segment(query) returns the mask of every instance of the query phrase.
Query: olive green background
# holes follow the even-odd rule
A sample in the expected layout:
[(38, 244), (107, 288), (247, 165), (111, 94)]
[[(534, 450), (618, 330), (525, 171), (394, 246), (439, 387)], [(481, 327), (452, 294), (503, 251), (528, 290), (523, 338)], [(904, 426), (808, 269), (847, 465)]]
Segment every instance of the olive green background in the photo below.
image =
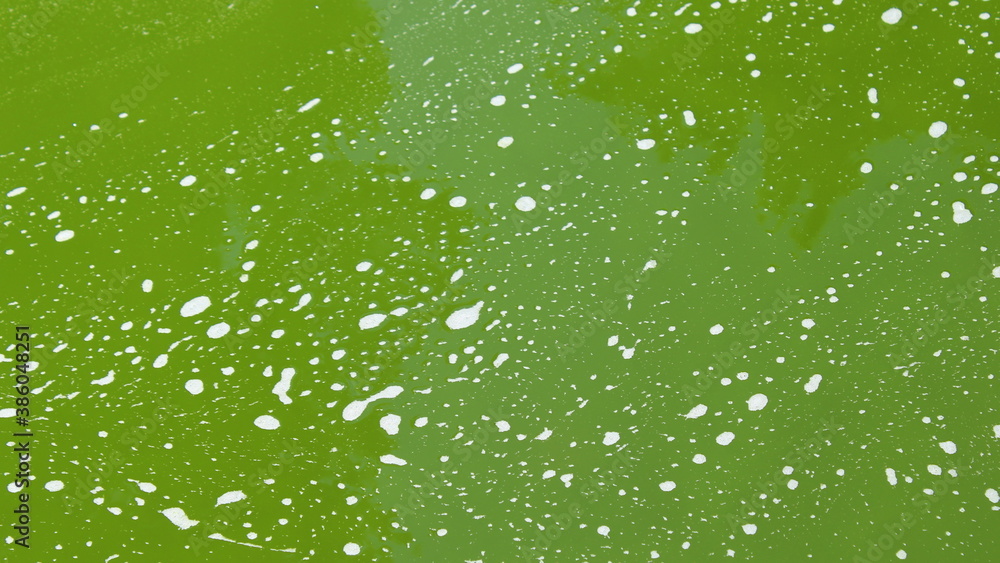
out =
[[(998, 195), (981, 189), (998, 178), (997, 24), (992, 3), (596, 3), (271, 1), (185, 2), (15, 3), (2, 13), (2, 232), (4, 360), (12, 359), (14, 325), (30, 325), (33, 345), (32, 548), (5, 547), (9, 561), (470, 561), (893, 561), (994, 561), (1000, 558), (1000, 514), (985, 492), (998, 487), (997, 339)], [(373, 402), (358, 420), (344, 421), (343, 408), (395, 384), (400, 396)], [(448, 314), (482, 302), (481, 316), (469, 329), (448, 329)], [(271, 392), (282, 368), (295, 368), (287, 405)], [(204, 294), (213, 305), (201, 315), (181, 317), (180, 306)], [(200, 523), (182, 531), (160, 512), (173, 506)], [(360, 330), (360, 317), (402, 308), (376, 329)], [(401, 416), (399, 434), (387, 435), (378, 420), (387, 413)], [(952, 202), (962, 202), (974, 215), (966, 224), (952, 221)], [(215, 499), (236, 489), (248, 495), (225, 511)], [(220, 321), (233, 327), (225, 339), (209, 339), (205, 331)], [(760, 392), (770, 399), (764, 410), (750, 412), (746, 400)], [(282, 423), (271, 432), (252, 423), (267, 413)], [(904, 10), (895, 26), (880, 18), (892, 6)], [(930, 464), (957, 471), (953, 479), (929, 473)], [(937, 120), (949, 126), (941, 139), (927, 133)], [(514, 206), (525, 195), (538, 202), (528, 213)], [(185, 391), (189, 379), (204, 381), (202, 394)], [(814, 373), (824, 378), (815, 393), (804, 390)], [(388, 453), (407, 461), (402, 467), (379, 461)], [(729, 430), (736, 440), (723, 447), (714, 438)], [(0, 465), (12, 480), (12, 451)], [(685, 418), (700, 403), (705, 416)]]

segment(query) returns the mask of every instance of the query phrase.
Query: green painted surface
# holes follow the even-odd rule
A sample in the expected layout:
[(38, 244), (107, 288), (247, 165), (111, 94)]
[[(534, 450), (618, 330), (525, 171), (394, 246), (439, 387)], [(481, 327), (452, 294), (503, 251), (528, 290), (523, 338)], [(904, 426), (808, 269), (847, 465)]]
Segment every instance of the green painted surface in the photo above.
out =
[[(996, 561), (1000, 555), (997, 389), (998, 182), (997, 25), (992, 2), (769, 5), (751, 2), (651, 4), (282, 2), (238, 0), (104, 6), (19, 2), (5, 10), (1, 150), (4, 349), (8, 408), (15, 408), (15, 326), (31, 327), (30, 422), (19, 428), (13, 411), (0, 411), (9, 432), (31, 430), (30, 546), (15, 546), (16, 494), (5, 503), (9, 561), (531, 561)], [(0, 465), (14, 483), (17, 442)], [(191, 314), (199, 296), (212, 304)]]

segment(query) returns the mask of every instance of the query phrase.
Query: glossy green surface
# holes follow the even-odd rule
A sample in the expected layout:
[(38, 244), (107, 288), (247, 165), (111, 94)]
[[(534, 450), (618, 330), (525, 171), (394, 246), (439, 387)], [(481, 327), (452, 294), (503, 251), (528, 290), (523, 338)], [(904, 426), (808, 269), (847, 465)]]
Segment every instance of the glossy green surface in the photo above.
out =
[[(15, 3), (4, 10), (1, 157), (4, 361), (11, 389), (0, 409), (15, 408), (15, 326), (31, 327), (31, 548), (14, 545), (15, 493), (5, 503), (8, 561), (546, 561), (996, 561), (1000, 556), (997, 384), (1000, 269), (996, 16), (990, 3), (536, 3), (194, 2), (125, 3), (111, 5)], [(14, 482), (14, 436), (0, 467)], [(0, 410), (0, 424), (17, 433), (14, 410)]]

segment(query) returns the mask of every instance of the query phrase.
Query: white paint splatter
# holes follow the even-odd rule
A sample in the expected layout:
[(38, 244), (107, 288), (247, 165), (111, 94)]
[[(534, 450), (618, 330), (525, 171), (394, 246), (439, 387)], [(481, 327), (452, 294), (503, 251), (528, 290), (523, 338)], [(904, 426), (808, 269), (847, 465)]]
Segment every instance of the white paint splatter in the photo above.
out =
[(485, 303), (482, 301), (471, 307), (457, 310), (449, 315), (445, 322), (448, 327), (453, 330), (458, 330), (470, 327), (476, 323), (479, 319), (481, 310)]
[(749, 411), (759, 411), (765, 408), (768, 403), (768, 397), (764, 394), (755, 394), (747, 400)]
[(258, 417), (254, 420), (254, 424), (258, 427), (262, 429), (268, 430), (272, 430), (276, 429), (280, 426), (280, 422), (277, 419), (270, 415), (263, 415)]
[(199, 296), (189, 301), (182, 306), (180, 313), (182, 317), (190, 317), (204, 312), (211, 304), (211, 300), (206, 296)]
[(183, 509), (175, 507), (166, 509), (160, 512), (174, 524), (183, 530), (198, 524), (199, 521), (189, 519)]

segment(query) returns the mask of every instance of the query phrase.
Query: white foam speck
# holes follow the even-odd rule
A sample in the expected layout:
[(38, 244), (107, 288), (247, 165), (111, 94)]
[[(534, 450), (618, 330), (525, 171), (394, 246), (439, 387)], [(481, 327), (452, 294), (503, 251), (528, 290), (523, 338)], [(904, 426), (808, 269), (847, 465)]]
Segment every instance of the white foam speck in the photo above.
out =
[(988, 499), (992, 503), (996, 503), (1000, 502), (1000, 494), (996, 489), (990, 488), (986, 490), (985, 494)]
[(684, 28), (684, 31), (689, 34), (695, 34), (699, 32), (703, 29), (703, 25), (696, 23), (687, 24)]
[(952, 441), (940, 442), (939, 445), (947, 454), (954, 454), (957, 452), (957, 448), (956, 444)]
[(728, 445), (732, 442), (735, 437), (734, 433), (729, 431), (721, 433), (716, 439), (716, 442), (720, 445), (724, 446)]
[(699, 404), (691, 409), (684, 417), (691, 419), (698, 418), (702, 416), (707, 413), (708, 407), (703, 404)]
[(504, 105), (506, 101), (506, 97), (502, 95), (498, 95), (493, 97), (490, 101), (491, 104), (498, 107)]
[(754, 524), (746, 524), (742, 526), (743, 531), (748, 535), (752, 535), (756, 534), (757, 530), (757, 526)]
[(198, 379), (190, 379), (185, 384), (185, 389), (193, 395), (197, 395), (203, 392), (204, 388), (203, 382)]
[(504, 363), (509, 357), (509, 355), (505, 353), (500, 353), (494, 361), (493, 363), (494, 367), (498, 367)]
[(885, 472), (888, 481), (891, 486), (895, 486), (898, 482), (898, 480), (894, 469), (890, 468), (886, 468)]
[(51, 492), (58, 492), (64, 488), (64, 482), (57, 480), (53, 480), (45, 483), (44, 488)]
[(768, 397), (764, 394), (755, 394), (747, 400), (749, 411), (759, 411), (765, 408), (768, 403)]
[(804, 328), (809, 329), (813, 328), (814, 327), (816, 323), (811, 319), (807, 318), (808, 319), (804, 319), (801, 323)]
[(360, 546), (356, 543), (351, 542), (344, 545), (343, 550), (345, 554), (353, 556), (354, 555), (358, 555), (360, 552)]
[(928, 131), (929, 135), (933, 138), (939, 138), (946, 132), (948, 127), (946, 123), (941, 121), (938, 121), (931, 124)]
[(217, 506), (234, 503), (247, 498), (247, 496), (242, 490), (233, 491), (227, 492), (222, 495), (218, 498), (215, 506)]
[(901, 10), (897, 8), (890, 8), (884, 12), (881, 16), (882, 21), (888, 24), (893, 25), (897, 23), (901, 20), (902, 16)]
[(12, 190), (7, 193), (7, 197), (14, 197), (23, 193), (28, 189), (25, 187), (19, 187)]
[(384, 314), (374, 313), (376, 314), (371, 314), (364, 317), (359, 321), (359, 326), (362, 330), (374, 328), (379, 326), (388, 316)]
[(981, 188), (981, 193), (985, 195), (989, 195), (997, 192), (998, 188), (998, 184), (994, 183), (987, 183)]
[(640, 139), (642, 140), (637, 140), (636, 145), (639, 150), (649, 150), (655, 146), (655, 140), (651, 139)]
[(114, 370), (111, 370), (105, 377), (95, 380), (91, 381), (92, 384), (99, 385), (107, 385), (113, 382), (115, 378), (114, 376), (115, 374)]
[(147, 293), (151, 292), (153, 287), (153, 281), (148, 279), (147, 279), (142, 282), (142, 290)]
[(510, 146), (514, 141), (513, 137), (509, 136), (504, 136), (497, 141), (497, 146), (501, 148), (506, 148)]
[(403, 466), (407, 464), (406, 461), (396, 456), (391, 454), (380, 456), (380, 460), (382, 463)]
[(692, 461), (696, 464), (704, 464), (707, 460), (706, 456), (702, 454), (697, 454), (693, 457)]
[(818, 374), (814, 374), (804, 386), (804, 388), (807, 393), (811, 393), (815, 392), (818, 388), (822, 380), (822, 376)]
[(480, 316), (480, 312), (485, 303), (482, 300), (475, 305), (471, 307), (458, 310), (450, 314), (446, 321), (446, 325), (453, 330), (457, 330), (467, 328), (471, 326), (477, 322)]
[(519, 63), (516, 63), (508, 68), (507, 71), (510, 74), (514, 74), (518, 72), (523, 69), (523, 64)]
[(190, 317), (204, 312), (211, 304), (211, 300), (206, 296), (201, 296), (193, 299), (184, 304), (181, 308), (180, 313), (182, 317)]
[(367, 271), (372, 267), (372, 263), (368, 261), (362, 261), (356, 266), (356, 270), (359, 272), (363, 272)]
[(379, 423), (381, 428), (386, 431), (390, 435), (394, 435), (398, 433), (401, 420), (400, 416), (393, 414), (388, 414), (381, 418)]
[(710, 332), (712, 335), (716, 335), (720, 334), (724, 331), (724, 327), (720, 324), (716, 324), (710, 328)]
[(63, 242), (72, 239), (75, 235), (74, 231), (70, 230), (63, 230), (55, 235), (55, 240), (58, 242)]
[(280, 422), (272, 416), (268, 415), (263, 415), (258, 417), (254, 420), (254, 424), (258, 427), (262, 429), (268, 430), (272, 430), (276, 429), (280, 426)]
[(221, 322), (210, 327), (207, 332), (208, 337), (215, 339), (221, 338), (230, 332), (230, 325), (224, 322)]
[(693, 126), (697, 123), (693, 112), (689, 110), (685, 110), (683, 113), (685, 122), (689, 126)]
[(605, 525), (601, 525), (603, 526), (598, 527), (598, 533), (603, 536), (607, 537), (608, 536), (610, 532), (610, 528)]
[(271, 391), (278, 396), (280, 401), (284, 404), (289, 404), (293, 402), (287, 394), (287, 393), (290, 388), (292, 379), (295, 374), (295, 368), (284, 368), (281, 373), (280, 380), (275, 385)]
[(196, 176), (190, 175), (184, 177), (184, 178), (180, 180), (180, 185), (185, 187), (193, 185), (197, 180)]
[(674, 490), (676, 486), (675, 482), (671, 481), (666, 481), (659, 484), (659, 487), (662, 491), (667, 492)]
[(324, 159), (324, 155), (322, 152), (318, 152), (310, 155), (310, 161), (315, 163), (320, 161)]
[(965, 206), (962, 202), (957, 201), (952, 204), (953, 212), (953, 221), (957, 224), (962, 224), (966, 223), (972, 219), (973, 215)]
[(300, 107), (297, 112), (304, 112), (309, 110), (316, 106), (320, 102), (320, 98), (314, 98)]
[(388, 387), (382, 391), (364, 400), (353, 401), (344, 408), (342, 416), (345, 420), (350, 421), (355, 420), (363, 414), (368, 404), (379, 399), (394, 398), (401, 394), (404, 389), (400, 386), (393, 385)]
[(161, 354), (153, 361), (153, 368), (160, 368), (166, 365), (168, 360), (168, 354)]
[(187, 529), (199, 523), (199, 521), (188, 518), (183, 509), (175, 507), (163, 510), (161, 513), (182, 530)]
[(522, 196), (515, 202), (515, 206), (518, 210), (527, 212), (535, 209), (536, 205), (535, 201), (532, 197), (526, 196)]
[(620, 438), (619, 432), (606, 432), (603, 439), (603, 445), (612, 445), (618, 442)]

